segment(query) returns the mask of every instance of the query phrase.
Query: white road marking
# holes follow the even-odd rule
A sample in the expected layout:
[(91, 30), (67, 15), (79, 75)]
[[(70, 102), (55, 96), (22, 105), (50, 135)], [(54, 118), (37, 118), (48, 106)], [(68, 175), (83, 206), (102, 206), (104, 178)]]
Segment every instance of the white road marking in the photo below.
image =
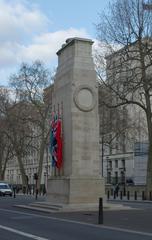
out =
[(22, 236), (37, 240), (50, 240), (42, 237), (41, 237), (31, 234), (21, 231), (17, 230), (16, 229), (1, 225), (0, 224), (0, 229), (1, 229), (15, 233), (19, 235), (23, 235)]
[(124, 232), (128, 233), (141, 235), (146, 236), (151, 236), (152, 238), (152, 233), (148, 232), (144, 232), (133, 230), (116, 227), (108, 226), (103, 225), (102, 227), (101, 225), (102, 228), (116, 231)]
[(145, 236), (152, 236), (152, 233), (150, 232), (144, 232), (133, 230), (127, 229), (116, 227), (109, 226), (103, 225), (97, 225), (89, 223), (81, 222), (67, 219), (54, 217), (51, 217), (38, 214), (28, 213), (18, 211), (14, 210), (1, 209), (0, 207), (0, 211), (2, 211), (16, 213), (20, 214), (25, 215), (41, 218), (50, 219), (50, 220), (54, 220), (62, 222), (73, 223), (82, 225), (86, 226), (90, 226), (96, 228), (100, 228), (112, 230), (116, 231), (125, 232), (129, 233), (142, 235)]

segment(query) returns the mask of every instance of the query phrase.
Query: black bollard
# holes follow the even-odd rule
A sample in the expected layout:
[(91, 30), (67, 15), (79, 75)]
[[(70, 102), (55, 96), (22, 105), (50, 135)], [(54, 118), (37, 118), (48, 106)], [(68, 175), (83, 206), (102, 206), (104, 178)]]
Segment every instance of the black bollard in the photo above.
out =
[(120, 197), (121, 201), (123, 197), (123, 192), (121, 190), (120, 192)]
[(98, 220), (98, 224), (103, 224), (103, 199), (101, 198), (99, 198), (99, 211)]
[(137, 200), (137, 192), (135, 190), (134, 195), (134, 199)]
[(142, 193), (142, 200), (145, 200), (145, 194), (143, 190)]
[(126, 196), (126, 188), (124, 184), (123, 195)]
[(114, 190), (113, 199), (116, 199), (116, 194)]
[(114, 192), (112, 188), (111, 191), (111, 196), (113, 196)]
[(36, 201), (38, 197), (38, 189), (36, 189), (36, 193), (35, 197)]
[(149, 195), (149, 199), (151, 202), (152, 198), (152, 192), (150, 190)]
[(110, 195), (110, 193), (108, 189), (107, 194), (107, 198), (109, 201)]
[(127, 200), (131, 199), (130, 198), (130, 193), (131, 192), (127, 191)]
[(13, 191), (13, 197), (16, 198), (16, 188), (14, 186)]

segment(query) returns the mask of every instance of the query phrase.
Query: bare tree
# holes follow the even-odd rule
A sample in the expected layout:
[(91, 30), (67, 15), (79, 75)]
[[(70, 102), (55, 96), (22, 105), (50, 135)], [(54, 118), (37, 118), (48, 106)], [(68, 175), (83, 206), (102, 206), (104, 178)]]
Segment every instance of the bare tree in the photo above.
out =
[(22, 179), (22, 183), (25, 188), (28, 184), (28, 180), (26, 174), (24, 162), (25, 158), (28, 154), (29, 151), (32, 147), (32, 136), (33, 130), (28, 121), (27, 120), (29, 113), (30, 115), (30, 110), (29, 106), (30, 105), (25, 102), (21, 101), (23, 102), (13, 103), (7, 110), (6, 115), (6, 119), (7, 127), (8, 131), (5, 133), (7, 136), (12, 145), (13, 149), (14, 156), (17, 158)]
[[(116, 154), (125, 154), (130, 150), (134, 143), (132, 134), (129, 134), (133, 131), (137, 130), (137, 124), (135, 127), (134, 123), (130, 117), (127, 109), (126, 106), (116, 107), (118, 108), (111, 108), (107, 106), (111, 106), (112, 102), (116, 100), (112, 98), (112, 95), (106, 90), (108, 90), (105, 86), (105, 84), (100, 84), (99, 91), (99, 105), (100, 133), (101, 155), (101, 157), (102, 167), (105, 154), (107, 155)], [(107, 99), (107, 95), (109, 95), (108, 98), (109, 101), (105, 104), (104, 99)]]
[(15, 98), (11, 99), (10, 94), (10, 90), (9, 90), (5, 88), (1, 88), (0, 95), (0, 127), (1, 125), (0, 132), (0, 169), (1, 177), (3, 180), (8, 160), (11, 158), (15, 161), (14, 156), (17, 158), (22, 178), (23, 185), (27, 186), (27, 182), (26, 175), (23, 163), (23, 157), (26, 155), (30, 140), (29, 141), (29, 136), (27, 136), (28, 131), (29, 133), (29, 128), (25, 120), (26, 118), (27, 110), (23, 104), (24, 103), (17, 103), (15, 102)]
[[(152, 79), (152, 13), (151, 8), (152, 0), (148, 0), (145, 4), (143, 0), (118, 0), (109, 5), (109, 12), (101, 14), (99, 22), (96, 27), (99, 41), (104, 43), (107, 47), (110, 54), (107, 58), (107, 80), (103, 82), (109, 91), (116, 100), (111, 104), (108, 103), (109, 107), (113, 107), (113, 108), (124, 105), (131, 106), (135, 105), (137, 109), (141, 108), (143, 112), (143, 117), (145, 117), (147, 125), (149, 146), (147, 170), (147, 180), (146, 184), (147, 188), (147, 198), (148, 196), (148, 192), (152, 191), (152, 111), (151, 107)], [(98, 71), (100, 79), (103, 80), (101, 73), (102, 71)], [(108, 99), (104, 99), (105, 104)]]
[(6, 133), (8, 132), (7, 126), (6, 115), (6, 108), (10, 106), (9, 97), (9, 91), (7, 88), (1, 87), (0, 90), (0, 179), (3, 180), (4, 180), (5, 173), (6, 167), (8, 161), (13, 155), (13, 151), (12, 146), (8, 138)]
[(7, 163), (12, 156), (13, 158), (13, 151), (12, 146), (9, 140), (6, 135), (6, 123), (4, 119), (0, 119), (0, 180), (4, 180), (5, 173), (6, 169)]
[(25, 63), (22, 64), (18, 73), (18, 74), (12, 76), (10, 80), (11, 85), (14, 89), (18, 96), (19, 101), (23, 100), (27, 102), (32, 110), (27, 119), (34, 132), (33, 138), (37, 141), (38, 149), (38, 154), (39, 158), (38, 163), (39, 164), (38, 169), (38, 183), (37, 187), (40, 188), (44, 156), (46, 146), (48, 142), (48, 138), (50, 131), (50, 123), (49, 125), (52, 102), (49, 100), (47, 98), (44, 94), (44, 90), (50, 85), (51, 81), (51, 75), (49, 71), (44, 67), (43, 63), (39, 61), (35, 61), (31, 66)]

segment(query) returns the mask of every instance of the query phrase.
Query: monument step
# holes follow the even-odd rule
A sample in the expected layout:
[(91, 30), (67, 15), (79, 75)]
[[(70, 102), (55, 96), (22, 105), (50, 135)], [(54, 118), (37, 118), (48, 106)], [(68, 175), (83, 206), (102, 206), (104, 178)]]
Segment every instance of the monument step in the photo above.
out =
[(50, 213), (54, 213), (59, 211), (59, 209), (55, 208), (57, 209), (53, 208), (46, 208), (42, 206), (43, 207), (37, 206), (23, 205), (15, 205), (15, 207), (27, 209), (38, 211), (49, 213), (50, 211)]
[(38, 202), (36, 203), (32, 203), (28, 206), (33, 207), (37, 207), (51, 210), (58, 211), (62, 209), (62, 206), (61, 205), (57, 205), (49, 203), (43, 202)]
[[(97, 211), (99, 210), (97, 205), (95, 204), (71, 204), (55, 205), (48, 202), (35, 202), (37, 203), (32, 203), (28, 205), (15, 205), (16, 207), (28, 209), (38, 211), (50, 213), (63, 212), (88, 211)], [(134, 208), (120, 204), (116, 204), (104, 202), (103, 209), (104, 211), (108, 210), (112, 211), (119, 210), (130, 210), (134, 209)]]

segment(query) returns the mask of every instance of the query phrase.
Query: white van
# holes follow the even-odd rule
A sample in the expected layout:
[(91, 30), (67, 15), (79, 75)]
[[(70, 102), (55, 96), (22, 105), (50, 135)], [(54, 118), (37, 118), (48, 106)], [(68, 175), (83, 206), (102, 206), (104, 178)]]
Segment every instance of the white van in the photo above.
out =
[(0, 182), (0, 196), (3, 196), (7, 195), (12, 196), (12, 191), (9, 185), (10, 184)]

